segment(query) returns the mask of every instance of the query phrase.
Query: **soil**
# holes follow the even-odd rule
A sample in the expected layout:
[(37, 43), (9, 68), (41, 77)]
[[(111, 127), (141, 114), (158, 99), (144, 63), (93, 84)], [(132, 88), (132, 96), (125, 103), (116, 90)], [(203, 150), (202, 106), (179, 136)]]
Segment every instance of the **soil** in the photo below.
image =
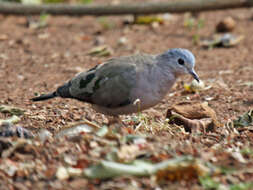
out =
[[(184, 76), (179, 79), (162, 103), (146, 111), (149, 118), (155, 117), (164, 120), (167, 108), (176, 103), (184, 101), (202, 102), (207, 101), (210, 107), (214, 109), (220, 122), (224, 124), (232, 120), (252, 108), (253, 102), (253, 51), (253, 29), (252, 10), (246, 9), (233, 10), (199, 13), (195, 19), (203, 19), (204, 27), (190, 29), (184, 25), (185, 15), (171, 15), (170, 19), (159, 25), (139, 25), (124, 24), (125, 20), (129, 19), (129, 16), (113, 17), (78, 17), (50, 16), (47, 27), (36, 29), (27, 27), (28, 20), (38, 20), (38, 17), (7, 16), (0, 16), (0, 103), (25, 109), (26, 113), (17, 124), (36, 133), (41, 129), (47, 129), (53, 133), (55, 133), (65, 126), (72, 122), (81, 120), (85, 118), (100, 125), (106, 120), (104, 116), (95, 112), (89, 105), (75, 100), (58, 98), (36, 103), (29, 101), (36, 93), (40, 94), (53, 91), (60, 85), (81, 71), (86, 70), (112, 57), (127, 55), (142, 52), (155, 54), (165, 51), (170, 48), (188, 48), (196, 55), (196, 71), (203, 82), (212, 88), (196, 93), (185, 93), (183, 83), (190, 83), (193, 79), (189, 76)], [(236, 25), (233, 34), (245, 36), (244, 40), (234, 47), (205, 49), (199, 45), (194, 44), (193, 39), (196, 35), (201, 39), (211, 37), (215, 32), (216, 25), (227, 16), (231, 16), (236, 21)], [(6, 183), (5, 189), (20, 189), (34, 186), (38, 188), (65, 189), (62, 185), (70, 184), (70, 181), (61, 182), (53, 177), (40, 180), (36, 177), (32, 179), (15, 177)], [(105, 45), (110, 47), (114, 51), (110, 56), (100, 57), (88, 55), (89, 51), (98, 45)], [(82, 184), (94, 189), (99, 188), (103, 182), (94, 180), (90, 182), (82, 178), (71, 181), (70, 189)], [(126, 184), (137, 180), (139, 189), (150, 189), (155, 188), (146, 181), (150, 178), (138, 179), (131, 178), (125, 179)], [(178, 183), (168, 183), (174, 187), (189, 188), (193, 187), (201, 188), (200, 184), (196, 181), (191, 182), (189, 186), (184, 180)], [(156, 133), (146, 132), (164, 140), (165, 145), (169, 140), (168, 135), (166, 131)], [(54, 147), (64, 146), (64, 142), (56, 142), (45, 145), (44, 149), (54, 150)], [(128, 40), (125, 44), (119, 46), (119, 40), (122, 36)], [(251, 172), (248, 177), (238, 181), (250, 181), (253, 176)], [(39, 157), (44, 151), (34, 154), (34, 159)], [(10, 115), (1, 113), (1, 119), (6, 118)], [(76, 144), (72, 142), (65, 147), (70, 148)], [(120, 184), (119, 179), (114, 179), (115, 184)], [(59, 164), (49, 163), (57, 168)], [(53, 174), (48, 176), (54, 176), (56, 169), (53, 169)], [(252, 139), (246, 143), (252, 145)], [(71, 153), (75, 150), (67, 150)], [(163, 190), (167, 186), (161, 186)], [(57, 157), (55, 163), (59, 161)]]

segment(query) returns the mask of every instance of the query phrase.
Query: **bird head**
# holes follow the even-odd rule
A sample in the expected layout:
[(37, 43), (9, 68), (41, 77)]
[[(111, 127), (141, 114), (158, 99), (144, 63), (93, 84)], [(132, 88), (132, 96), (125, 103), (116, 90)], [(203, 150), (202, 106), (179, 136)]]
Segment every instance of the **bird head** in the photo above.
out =
[(199, 82), (199, 78), (194, 69), (195, 62), (195, 58), (194, 56), (189, 50), (185, 49), (175, 48), (176, 49), (171, 49), (163, 53), (161, 56), (163, 60), (164, 62), (165, 60), (167, 67), (168, 65), (170, 69), (176, 76), (184, 74), (188, 74), (192, 75), (193, 78)]

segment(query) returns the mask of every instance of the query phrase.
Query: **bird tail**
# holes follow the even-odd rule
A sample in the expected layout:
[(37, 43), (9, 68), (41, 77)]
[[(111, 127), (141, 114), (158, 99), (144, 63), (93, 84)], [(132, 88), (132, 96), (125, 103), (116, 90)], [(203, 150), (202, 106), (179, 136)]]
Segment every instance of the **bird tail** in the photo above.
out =
[(30, 100), (34, 101), (42, 101), (56, 97), (57, 97), (57, 96), (56, 92), (52, 92), (54, 93), (44, 94), (40, 96), (36, 97), (35, 97)]

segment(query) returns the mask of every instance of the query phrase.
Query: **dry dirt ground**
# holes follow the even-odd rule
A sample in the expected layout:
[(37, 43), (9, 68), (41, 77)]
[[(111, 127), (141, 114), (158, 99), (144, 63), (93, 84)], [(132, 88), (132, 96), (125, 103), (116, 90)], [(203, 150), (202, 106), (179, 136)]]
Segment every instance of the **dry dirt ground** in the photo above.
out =
[[(191, 82), (191, 78), (187, 76), (181, 78), (169, 93), (175, 93), (166, 97), (161, 104), (145, 112), (148, 119), (154, 118), (163, 121), (168, 107), (178, 102), (187, 101), (201, 102), (208, 101), (210, 107), (214, 109), (220, 122), (224, 124), (252, 108), (253, 100), (253, 45), (253, 29), (252, 10), (248, 9), (233, 10), (201, 13), (196, 19), (203, 19), (204, 27), (190, 29), (184, 25), (184, 15), (174, 15), (159, 26), (141, 25), (126, 25), (122, 23), (129, 17), (78, 17), (50, 16), (47, 27), (36, 29), (27, 27), (27, 18), (19, 16), (0, 16), (0, 103), (26, 109), (25, 115), (21, 116), (21, 121), (17, 124), (36, 133), (41, 129), (47, 129), (54, 134), (72, 122), (80, 121), (84, 118), (102, 125), (105, 117), (95, 113), (88, 104), (68, 99), (53, 99), (48, 101), (33, 103), (29, 99), (37, 93), (43, 93), (51, 91), (79, 72), (90, 68), (111, 57), (131, 54), (141, 52), (156, 54), (175, 47), (188, 48), (196, 55), (196, 71), (205, 84), (212, 87), (197, 94), (184, 93), (183, 82)], [(158, 183), (151, 177), (119, 177), (107, 180), (88, 180), (82, 177), (73, 177), (60, 181), (56, 174), (58, 167), (68, 165), (63, 159), (67, 155), (78, 161), (77, 168), (86, 168), (106, 157), (106, 153), (110, 150), (108, 146), (102, 146), (91, 136), (87, 137), (82, 133), (82, 138), (75, 141), (63, 139), (59, 140), (51, 139), (44, 144), (34, 141), (4, 158), (0, 158), (0, 189), (29, 189), (33, 187), (37, 189), (94, 189), (194, 189), (204, 189), (205, 185), (198, 177), (191, 180), (180, 179)], [(196, 136), (180, 131), (176, 134), (169, 133), (167, 129), (151, 130), (142, 128), (140, 132), (150, 135), (146, 145), (154, 148), (146, 150), (154, 162), (160, 161), (182, 155), (191, 155), (205, 162), (210, 162), (215, 165), (238, 169), (238, 173), (222, 173), (210, 179), (212, 183), (223, 184), (224, 188), (240, 183), (253, 181), (253, 172), (245, 169), (253, 166), (252, 145), (252, 135), (250, 131), (243, 133), (233, 133), (223, 136), (218, 132), (213, 133), (216, 140), (206, 144), (207, 137), (203, 135)], [(201, 39), (214, 35), (216, 24), (226, 16), (232, 16), (237, 23), (233, 33), (245, 36), (244, 40), (235, 47), (206, 49), (193, 43), (193, 37), (197, 34)], [(113, 51), (112, 55), (105, 57), (91, 56), (87, 54), (93, 47), (104, 44), (108, 45)], [(227, 151), (229, 148), (242, 150), (246, 148), (248, 152), (241, 158), (231, 156)], [(13, 165), (17, 166), (13, 174), (8, 173), (8, 169), (2, 169), (7, 165)], [(29, 164), (34, 163), (29, 169), (22, 169), (21, 163)], [(119, 45), (119, 41), (122, 36), (126, 38), (126, 43)], [(92, 150), (98, 147), (102, 149), (95, 154)], [(2, 120), (10, 115), (1, 113)], [(137, 134), (138, 133), (130, 129), (130, 133)], [(117, 149), (122, 148), (119, 142)], [(11, 141), (18, 141), (15, 137)], [(28, 19), (37, 19), (37, 16)], [(129, 124), (129, 128), (134, 127)], [(168, 146), (170, 150), (164, 148)], [(90, 142), (94, 142), (91, 146)]]

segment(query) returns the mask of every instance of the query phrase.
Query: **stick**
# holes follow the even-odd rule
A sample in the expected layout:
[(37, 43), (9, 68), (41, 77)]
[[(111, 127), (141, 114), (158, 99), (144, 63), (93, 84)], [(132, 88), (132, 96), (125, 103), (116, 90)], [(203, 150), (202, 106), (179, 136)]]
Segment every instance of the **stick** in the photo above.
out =
[(248, 8), (253, 6), (253, 0), (183, 0), (179, 2), (166, 2), (154, 3), (150, 2), (144, 3), (124, 4), (114, 5), (99, 5), (65, 4), (50, 4), (34, 5), (30, 4), (8, 3), (0, 3), (0, 14), (30, 15), (37, 15), (42, 13), (46, 13), (54, 15), (69, 15), (73, 16), (88, 15), (115, 15), (138, 14), (144, 14), (167, 13), (165, 12), (174, 13), (193, 12), (197, 12), (213, 10), (229, 9), (236, 8)]

